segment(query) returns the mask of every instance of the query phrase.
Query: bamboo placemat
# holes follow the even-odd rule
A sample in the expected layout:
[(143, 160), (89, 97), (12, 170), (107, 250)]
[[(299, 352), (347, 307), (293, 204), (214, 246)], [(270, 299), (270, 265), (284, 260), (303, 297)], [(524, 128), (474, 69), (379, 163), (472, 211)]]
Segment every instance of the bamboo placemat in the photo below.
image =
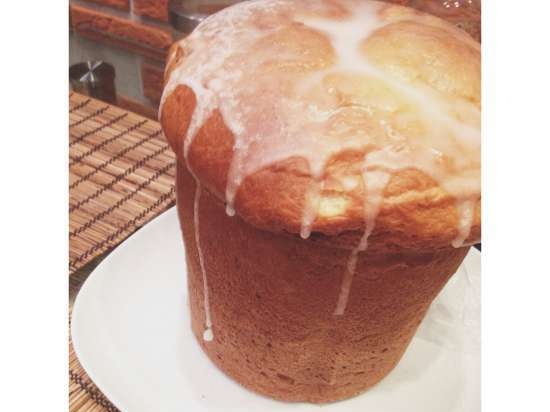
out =
[[(71, 93), (69, 108), (69, 208), (70, 220), (69, 231), (70, 313), (72, 309), (72, 300), (89, 272), (89, 263), (99, 258), (150, 220), (175, 203), (174, 189), (175, 163), (173, 154), (165, 141), (158, 123), (100, 101), (75, 93)], [(69, 342), (69, 408), (71, 412), (86, 412), (117, 411), (116, 407), (103, 395), (86, 374), (75, 355), (71, 342)]]
[(70, 272), (72, 273), (114, 246), (174, 202), (173, 186), (175, 169), (174, 156), (163, 137), (159, 123), (97, 100), (73, 93), (70, 98), (70, 183), (70, 209)]

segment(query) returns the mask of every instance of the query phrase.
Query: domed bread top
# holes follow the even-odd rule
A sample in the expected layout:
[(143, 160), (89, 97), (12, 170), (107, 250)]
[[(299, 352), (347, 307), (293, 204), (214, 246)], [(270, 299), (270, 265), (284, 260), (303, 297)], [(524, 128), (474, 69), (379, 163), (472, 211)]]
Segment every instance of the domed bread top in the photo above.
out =
[(361, 236), (360, 251), (371, 234), (381, 243), (410, 248), (459, 246), (477, 241), (480, 235), (480, 46), (471, 36), (438, 18), (407, 8), (375, 1), (359, 0), (260, 0), (237, 4), (207, 18), (194, 32), (171, 48), (160, 115), (165, 134), (181, 160), (185, 160), (196, 179), (226, 204), (228, 214), (236, 213), (249, 223), (265, 230), (299, 233), (305, 238), (312, 232), (337, 236), (352, 231)]

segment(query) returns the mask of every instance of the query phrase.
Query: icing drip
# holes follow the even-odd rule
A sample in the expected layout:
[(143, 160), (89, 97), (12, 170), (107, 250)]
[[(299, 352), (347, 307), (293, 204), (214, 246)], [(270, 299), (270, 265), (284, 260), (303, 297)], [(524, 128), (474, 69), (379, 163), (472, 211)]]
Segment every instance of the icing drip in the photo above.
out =
[(454, 248), (462, 247), (465, 241), (469, 236), (473, 219), (475, 206), (475, 202), (472, 200), (468, 200), (457, 203), (457, 209), (459, 213), (459, 220), (458, 233), (457, 237), (453, 240), (452, 244)]
[(194, 218), (195, 238), (199, 260), (200, 268), (203, 281), (203, 295), (205, 315), (205, 329), (203, 333), (203, 340), (209, 342), (213, 340), (213, 334), (210, 308), (208, 284), (203, 254), (200, 241), (200, 208), (201, 186), (199, 180), (190, 166), (188, 159), (190, 147), (197, 133), (204, 121), (210, 114), (205, 102), (214, 97), (208, 93), (204, 93), (209, 97), (197, 103), (197, 108), (194, 112), (188, 129), (184, 141), (183, 147), (184, 157), (187, 167), (194, 179), (196, 185), (193, 214)]
[(366, 169), (363, 173), (363, 179), (364, 185), (369, 194), (365, 199), (364, 207), (365, 221), (365, 229), (359, 243), (352, 251), (348, 260), (337, 303), (334, 315), (339, 316), (343, 315), (347, 306), (353, 278), (355, 273), (359, 254), (367, 249), (368, 243), (368, 239), (374, 229), (377, 215), (378, 215), (381, 202), (383, 198), (383, 192), (388, 183), (391, 176), (388, 172), (377, 170), (370, 170)]
[(190, 173), (193, 177), (196, 185), (193, 214), (194, 214), (195, 242), (199, 259), (200, 268), (203, 281), (203, 295), (205, 315), (205, 329), (203, 333), (203, 340), (209, 342), (213, 340), (214, 336), (212, 328), (209, 293), (206, 270), (204, 262), (204, 257), (201, 246), (200, 239), (200, 216), (199, 218), (200, 209), (201, 185), (188, 160), (190, 148), (198, 132), (204, 123), (213, 112), (213, 104), (216, 100), (216, 96), (210, 91), (203, 87), (202, 82), (191, 80), (194, 84), (194, 90), (200, 90), (202, 98), (197, 100), (197, 104), (192, 116), (190, 123), (183, 142), (183, 152), (185, 162)]
[(197, 179), (196, 182), (196, 190), (194, 200), (194, 215), (195, 237), (203, 282), (204, 298), (205, 322), (205, 329), (203, 335), (203, 339), (208, 342), (213, 340), (214, 335), (213, 334), (209, 298), (209, 293), (206, 272), (203, 253), (200, 244), (200, 221), (199, 217), (200, 207), (201, 187)]
[(303, 239), (307, 239), (310, 236), (313, 223), (317, 215), (317, 211), (319, 207), (320, 195), (323, 186), (322, 182), (315, 181), (311, 186), (309, 190), (305, 196), (305, 205), (304, 210), (302, 215), (301, 230), (300, 234)]

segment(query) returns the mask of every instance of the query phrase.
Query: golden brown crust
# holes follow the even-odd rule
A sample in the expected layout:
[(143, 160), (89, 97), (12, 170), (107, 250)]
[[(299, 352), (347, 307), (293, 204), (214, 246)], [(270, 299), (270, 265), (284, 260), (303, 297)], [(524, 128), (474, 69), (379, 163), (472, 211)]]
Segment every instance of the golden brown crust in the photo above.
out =
[[(422, 20), (418, 21), (410, 21), (406, 20), (392, 23), (378, 30), (363, 43), (363, 51), (368, 58), (379, 67), (389, 71), (402, 78), (419, 80), (439, 91), (447, 95), (453, 95), (480, 105), (480, 49), (478, 44), (451, 26), (427, 24)], [(463, 41), (456, 41), (459, 37)], [(414, 43), (414, 47), (409, 46)]]
[[(405, 170), (394, 175), (384, 193), (385, 198), (372, 235), (370, 244), (386, 243), (405, 248), (446, 248), (456, 236), (459, 217), (457, 212), (455, 199), (447, 194), (428, 176), (416, 170)], [(236, 202), (238, 213), (245, 221), (261, 229), (277, 232), (299, 233), (305, 194), (312, 180), (302, 159), (292, 159), (257, 172), (244, 180), (237, 194)], [(190, 149), (189, 158), (190, 165), (205, 187), (223, 202), (225, 197), (227, 174), (233, 151), (233, 136), (225, 125), (219, 112), (215, 112), (200, 131)], [(162, 114), (162, 122), (165, 134), (175, 152), (181, 155), (182, 136), (186, 132), (195, 105), (193, 92), (185, 86), (179, 86), (166, 100)], [(314, 225), (314, 232), (332, 236), (343, 233), (347, 239), (350, 235), (343, 232), (353, 231), (352, 239), (359, 239), (364, 227), (363, 206), (361, 192), (349, 200), (353, 203), (344, 214), (331, 218), (318, 217)], [(466, 244), (478, 242), (481, 234), (481, 201), (478, 197), (472, 228)]]
[[(468, 36), (442, 20), (397, 6), (389, 6), (383, 9), (384, 18), (397, 20), (378, 30), (363, 43), (363, 51), (377, 66), (409, 81), (424, 83), (444, 95), (450, 104), (469, 102), (478, 107), (480, 103), (479, 45)], [(406, 169), (394, 173), (384, 192), (384, 199), (370, 243), (406, 248), (445, 248), (457, 237), (460, 217), (456, 205), (456, 199), (442, 188), (427, 174), (418, 170)], [(274, 232), (300, 233), (306, 193), (313, 181), (306, 161), (297, 156), (264, 168), (246, 177), (237, 191), (235, 206), (238, 215), (255, 227)], [(233, 154), (234, 136), (225, 123), (219, 111), (215, 110), (198, 132), (189, 151), (189, 164), (204, 186), (220, 200), (224, 202), (228, 172)], [(363, 185), (359, 185), (352, 191), (337, 186), (323, 190), (322, 197), (330, 207), (333, 198), (339, 213), (318, 214), (313, 224), (313, 234), (358, 239), (365, 225)], [(196, 97), (193, 91), (185, 85), (178, 85), (165, 99), (161, 114), (161, 122), (170, 144), (181, 159), (183, 155), (183, 143), (196, 103)], [(324, 174), (328, 180), (339, 173), (340, 168), (359, 168), (364, 151), (338, 154), (332, 170), (329, 166)], [(481, 229), (480, 208), (480, 194), (472, 198), (476, 205), (470, 234), (465, 244), (479, 242)], [(174, 60), (184, 58), (182, 48), (175, 48), (167, 68), (167, 79), (176, 65)], [(278, 42), (299, 42), (304, 35), (293, 37), (291, 29), (279, 37)], [(413, 21), (402, 20), (404, 16), (424, 16)], [(335, 79), (344, 91), (347, 79)], [(330, 60), (330, 47), (323, 59)], [(456, 116), (470, 116), (466, 110)], [(286, 66), (277, 70), (289, 70)]]

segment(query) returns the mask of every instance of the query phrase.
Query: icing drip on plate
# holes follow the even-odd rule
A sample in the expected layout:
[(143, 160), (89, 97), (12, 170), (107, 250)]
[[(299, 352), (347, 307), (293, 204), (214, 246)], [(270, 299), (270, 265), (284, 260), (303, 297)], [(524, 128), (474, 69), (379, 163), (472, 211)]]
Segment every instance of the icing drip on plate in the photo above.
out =
[[(291, 158), (301, 158), (307, 161), (312, 184), (304, 195), (300, 235), (304, 238), (309, 237), (320, 214), (328, 177), (327, 166), (334, 157), (345, 152), (360, 153), (363, 158), (362, 166), (339, 178), (342, 194), (357, 192), (357, 181), (363, 182), (365, 229), (361, 240), (351, 253), (343, 279), (335, 314), (344, 314), (359, 254), (366, 249), (384, 198), (384, 191), (393, 174), (410, 168), (423, 172), (455, 199), (460, 220), (453, 246), (460, 247), (468, 237), (473, 219), (473, 212), (479, 193), (480, 109), (475, 97), (454, 92), (455, 82), (460, 82), (461, 75), (432, 79), (430, 69), (446, 62), (445, 50), (441, 62), (430, 54), (430, 42), (422, 43), (423, 27), (432, 36), (439, 36), (465, 52), (448, 51), (462, 61), (464, 53), (479, 54), (479, 45), (450, 25), (412, 11), (375, 1), (359, 0), (263, 0), (239, 3), (207, 18), (187, 37), (179, 43), (185, 57), (171, 71), (161, 103), (180, 85), (188, 86), (196, 96), (196, 104), (183, 145), (186, 160), (192, 143), (198, 132), (216, 110), (233, 135), (233, 155), (229, 167), (225, 192), (227, 214), (235, 215), (235, 199), (241, 184), (247, 177), (263, 169)], [(407, 54), (407, 37), (397, 37), (389, 47), (389, 37), (380, 35), (385, 29), (400, 36), (409, 32), (418, 38), (411, 47), (426, 47), (415, 51), (413, 58)], [(427, 55), (426, 61), (410, 69), (409, 60)], [(195, 201), (196, 236), (198, 240), (198, 189)], [(208, 302), (206, 274), (202, 265), (205, 290), (205, 309)], [(390, 60), (401, 56), (404, 64)]]

